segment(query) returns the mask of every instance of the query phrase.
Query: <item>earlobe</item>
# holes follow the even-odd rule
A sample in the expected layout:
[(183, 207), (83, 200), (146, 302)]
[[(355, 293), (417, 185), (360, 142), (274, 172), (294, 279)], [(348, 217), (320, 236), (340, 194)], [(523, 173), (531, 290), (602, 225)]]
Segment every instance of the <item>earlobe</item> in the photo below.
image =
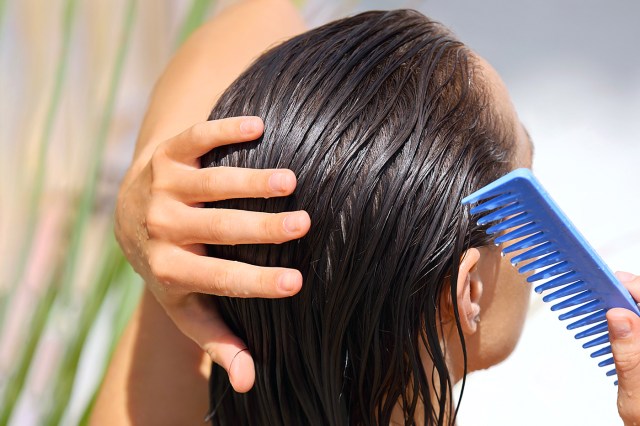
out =
[(463, 254), (458, 272), (457, 289), (457, 302), (461, 325), (463, 333), (468, 336), (473, 334), (477, 331), (480, 315), (480, 301), (482, 294), (482, 282), (479, 274), (477, 268), (478, 263), (481, 257), (480, 251), (476, 248), (471, 248)]

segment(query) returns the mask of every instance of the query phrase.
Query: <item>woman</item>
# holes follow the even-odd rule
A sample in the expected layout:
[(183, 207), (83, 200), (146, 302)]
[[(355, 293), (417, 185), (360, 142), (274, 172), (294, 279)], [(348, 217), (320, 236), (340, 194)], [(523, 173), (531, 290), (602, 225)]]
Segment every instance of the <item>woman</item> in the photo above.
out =
[[(280, 242), (304, 234), (309, 227), (308, 218), (303, 214), (289, 216), (289, 225), (293, 223), (293, 232), (276, 231), (273, 238), (265, 238), (268, 233), (252, 232), (250, 227), (237, 228), (237, 234), (231, 237), (221, 233), (229, 229), (223, 226), (213, 226), (214, 236), (197, 235), (198, 230), (210, 229), (202, 224), (202, 215), (190, 217), (195, 220), (180, 222), (185, 225), (179, 229), (166, 224), (170, 222), (166, 217), (168, 211), (174, 214), (186, 214), (186, 209), (178, 210), (175, 206), (193, 205), (200, 202), (228, 198), (232, 195), (245, 196), (286, 194), (292, 190), (292, 176), (287, 172), (270, 172), (270, 176), (279, 176), (283, 184), (280, 192), (272, 193), (263, 191), (219, 193), (212, 197), (189, 189), (203, 187), (193, 182), (206, 181), (204, 173), (184, 173), (184, 178), (190, 176), (192, 180), (189, 185), (178, 186), (177, 179), (157, 183), (163, 175), (161, 171), (166, 171), (172, 163), (181, 163), (183, 171), (185, 165), (193, 167), (199, 154), (205, 152), (215, 144), (255, 138), (261, 131), (260, 122), (257, 127), (242, 134), (239, 123), (256, 123), (251, 120), (231, 120), (223, 123), (227, 126), (220, 129), (222, 122), (200, 127), (196, 130), (162, 144), (152, 158), (153, 176), (147, 162), (153, 148), (148, 148), (147, 154), (139, 154), (138, 166), (133, 168), (129, 181), (123, 185), (124, 190), (120, 205), (120, 218), (126, 218), (122, 213), (128, 207), (126, 201), (135, 199), (136, 188), (155, 188), (152, 199), (156, 203), (164, 202), (169, 207), (168, 196), (179, 194), (180, 202), (173, 203), (174, 209), (151, 208), (149, 212), (164, 212), (165, 219), (156, 217), (149, 221), (150, 242), (142, 241), (142, 255), (129, 254), (132, 262), (148, 281), (152, 289), (169, 314), (184, 331), (209, 351), (213, 358), (226, 367), (230, 374), (231, 381), (238, 390), (245, 390), (253, 383), (252, 370), (244, 368), (252, 362), (247, 352), (238, 352), (242, 347), (242, 343), (225, 331), (220, 331), (220, 320), (211, 316), (208, 308), (203, 308), (202, 299), (189, 294), (189, 291), (202, 291), (220, 294), (227, 293), (277, 296), (287, 293), (268, 289), (282, 274), (282, 270), (268, 270), (244, 267), (250, 277), (262, 285), (263, 291), (252, 291), (246, 283), (234, 281), (237, 272), (229, 268), (232, 264), (209, 259), (205, 262), (199, 258), (200, 263), (194, 268), (196, 256), (188, 257), (188, 251), (172, 249), (178, 241), (181, 247), (186, 247), (196, 253), (202, 253), (202, 246), (188, 246), (195, 242), (206, 242), (211, 243), (232, 242), (236, 243), (273, 241)], [(199, 360), (199, 352), (193, 348), (186, 350), (188, 342), (180, 340), (180, 335), (167, 329), (170, 325), (159, 306), (147, 294), (137, 317), (124, 339), (104, 388), (97, 410), (98, 415), (105, 399), (120, 408), (125, 407), (123, 415), (129, 418), (146, 418), (155, 414), (161, 415), (160, 419), (172, 423), (163, 408), (176, 407), (175, 390), (181, 396), (180, 389), (194, 389), (198, 379), (197, 368)], [(469, 291), (452, 298), (451, 306), (458, 304), (460, 308), (460, 325), (467, 338), (468, 349), (473, 350), (478, 328), (473, 320), (479, 309), (482, 308), (482, 325), (487, 331), (501, 329), (491, 326), (491, 306), (500, 306), (500, 299), (488, 306), (481, 307), (478, 298), (478, 280), (473, 278), (472, 268), (479, 264), (481, 258), (488, 259), (485, 263), (490, 271), (496, 270), (499, 257), (488, 253), (483, 257), (482, 252), (469, 251), (457, 269), (460, 273), (456, 285), (462, 276), (464, 280), (459, 287)], [(163, 118), (172, 115), (162, 109), (176, 108), (180, 111), (179, 105), (166, 106), (167, 94), (175, 90), (169, 83), (176, 74), (197, 70), (202, 74), (202, 62), (191, 68), (185, 65), (193, 59), (190, 55), (198, 56), (198, 34), (178, 56), (157, 88), (154, 100), (141, 135), (141, 141), (159, 140), (163, 138), (162, 123), (178, 123), (182, 117), (173, 117), (165, 122)], [(527, 165), (527, 141), (523, 130), (518, 122), (499, 79), (486, 63), (477, 58), (478, 67), (495, 102), (501, 109), (496, 113), (505, 119), (507, 131), (512, 131), (516, 145), (514, 149), (516, 160), (504, 166)], [(223, 16), (215, 23), (200, 32), (201, 40), (214, 40), (215, 29), (220, 30), (231, 23), (245, 22), (263, 30), (262, 22), (249, 22), (254, 13), (262, 7), (261, 13), (272, 13), (281, 20), (291, 10), (281, 3), (250, 2), (242, 5)], [(508, 353), (519, 332), (519, 323), (515, 320), (514, 329), (502, 334), (498, 331), (498, 340), (505, 345), (486, 359), (472, 354), (469, 358), (478, 361), (478, 365), (468, 365), (471, 369), (494, 363)], [(449, 386), (448, 380), (454, 381), (464, 374), (464, 362), (456, 358), (465, 352), (454, 348), (459, 336), (444, 333), (443, 337), (451, 337), (452, 341), (447, 344), (451, 349), (451, 379), (442, 376), (438, 391), (447, 394)], [(229, 284), (226, 291), (221, 284), (218, 289), (205, 288), (204, 273), (193, 271), (208, 272), (213, 268), (221, 268), (228, 279), (221, 282)], [(129, 386), (138, 386), (142, 388), (137, 391), (130, 389), (138, 400), (126, 400), (119, 391), (123, 383)], [(137, 234), (124, 232), (119, 235), (126, 251), (134, 252), (137, 247), (126, 240)], [(300, 275), (294, 275), (288, 292), (295, 292), (300, 286)], [(172, 362), (179, 366), (190, 365), (190, 370), (175, 372), (166, 368)], [(522, 287), (510, 283), (504, 290), (519, 291), (520, 301), (527, 295), (522, 293)], [(387, 403), (382, 413), (386, 416), (394, 412), (395, 404)], [(177, 278), (190, 284), (177, 290), (172, 284)], [(245, 216), (244, 221), (248, 223), (256, 222), (254, 215), (247, 213), (233, 213)], [(266, 182), (263, 174), (248, 172), (244, 176), (254, 173), (250, 179)], [(279, 24), (274, 32), (291, 30), (291, 26)], [(133, 383), (129, 375), (133, 371), (143, 379)], [(214, 169), (218, 180), (223, 173), (229, 173), (229, 169)], [(402, 406), (416, 414), (417, 407), (414, 403)], [(200, 406), (201, 398), (186, 398), (193, 403), (193, 407)], [(194, 146), (187, 150), (183, 144), (189, 137)], [(218, 140), (207, 141), (205, 136), (217, 134)], [(165, 382), (164, 387), (153, 386), (154, 377), (157, 382)], [(283, 216), (277, 216), (276, 224), (284, 225)], [(446, 403), (438, 409), (448, 411), (452, 407)], [(144, 264), (148, 261), (154, 263), (153, 272)], [(173, 397), (172, 404), (163, 404), (163, 397), (167, 399)], [(159, 285), (154, 275), (169, 284)], [(509, 294), (501, 290), (493, 293), (497, 296)], [(477, 348), (481, 353), (482, 339), (478, 339)], [(169, 389), (173, 395), (162, 394), (162, 389)], [(621, 393), (622, 401), (634, 401)], [(246, 28), (234, 26), (241, 35)], [(636, 323), (630, 323), (633, 332), (638, 329)], [(115, 396), (116, 400), (105, 398), (110, 393)], [(445, 414), (440, 412), (437, 419), (445, 419)], [(158, 235), (165, 235), (166, 241), (159, 240)], [(183, 406), (185, 413), (191, 412), (188, 406)], [(261, 229), (278, 229), (278, 226), (266, 227)], [(173, 415), (180, 415), (174, 410), (168, 410)], [(159, 354), (150, 360), (150, 353)], [(164, 124), (166, 132), (172, 125)], [(157, 390), (157, 394), (147, 391), (150, 389)], [(184, 118), (183, 125), (191, 118)], [(634, 415), (632, 410), (620, 414), (630, 413)], [(143, 252), (148, 248), (150, 255)], [(218, 131), (206, 134), (210, 130)], [(166, 253), (162, 257), (157, 253)], [(190, 378), (195, 378), (193, 382), (189, 382)], [(621, 375), (621, 386), (624, 381)], [(179, 424), (185, 421), (176, 420)], [(503, 273), (511, 270), (506, 268)], [(195, 209), (189, 209), (192, 214)], [(110, 413), (117, 415), (118, 411)]]
[(202, 159), (203, 165), (261, 168), (286, 167), (297, 173), (298, 185), (294, 196), (267, 200), (247, 199), (214, 204), (219, 208), (266, 211), (306, 210), (315, 224), (304, 239), (281, 245), (209, 246), (212, 256), (268, 266), (291, 266), (301, 271), (305, 285), (297, 296), (286, 300), (220, 299), (221, 314), (247, 344), (256, 362), (256, 385), (248, 394), (224, 394), (227, 374), (213, 373), (211, 395), (214, 424), (454, 424), (452, 385), (472, 370), (486, 368), (504, 359), (515, 346), (527, 312), (529, 289), (460, 204), (463, 197), (517, 167), (531, 167), (532, 146), (495, 71), (438, 24), (413, 11), (369, 12), (331, 23), (298, 36), (263, 55), (227, 89), (212, 112), (211, 119), (248, 114), (264, 117), (265, 132), (260, 142), (216, 149)]

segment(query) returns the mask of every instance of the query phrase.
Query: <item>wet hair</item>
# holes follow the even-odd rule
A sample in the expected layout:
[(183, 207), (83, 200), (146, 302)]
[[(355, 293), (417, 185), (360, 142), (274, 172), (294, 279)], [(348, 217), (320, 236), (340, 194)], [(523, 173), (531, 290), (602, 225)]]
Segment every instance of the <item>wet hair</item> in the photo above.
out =
[[(325, 425), (362, 424), (388, 424), (395, 406), (399, 403), (407, 424), (413, 424), (420, 405), (424, 404), (425, 425), (455, 423), (451, 378), (446, 363), (446, 349), (441, 344), (441, 298), (451, 294), (458, 333), (466, 357), (455, 294), (459, 263), (466, 248), (488, 244), (483, 231), (460, 205), (461, 198), (512, 169), (514, 145), (511, 133), (491, 104), (492, 98), (471, 52), (441, 25), (413, 10), (364, 13), (328, 24), (298, 36), (265, 53), (227, 89), (211, 113), (210, 120), (239, 115), (258, 115), (265, 121), (265, 133), (258, 141), (216, 149), (202, 158), (203, 166), (233, 166), (257, 168), (290, 168), (299, 180), (294, 195), (282, 198), (234, 200), (209, 204), (215, 207), (274, 212), (304, 209), (311, 215), (312, 227), (307, 237), (279, 245), (209, 246), (211, 256), (266, 266), (299, 268), (305, 280), (299, 295), (279, 300), (220, 298), (214, 300), (231, 329), (245, 341), (255, 361), (256, 379), (253, 389), (244, 395), (229, 391), (226, 373), (214, 364), (210, 380), (211, 421), (215, 424)], [(421, 347), (434, 364), (427, 370), (421, 359)]]

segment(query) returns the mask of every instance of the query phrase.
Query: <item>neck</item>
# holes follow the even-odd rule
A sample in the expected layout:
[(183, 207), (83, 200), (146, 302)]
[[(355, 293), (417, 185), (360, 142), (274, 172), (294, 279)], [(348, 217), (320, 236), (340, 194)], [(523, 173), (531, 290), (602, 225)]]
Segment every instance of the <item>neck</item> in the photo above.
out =
[[(445, 327), (442, 331), (445, 339), (441, 339), (441, 346), (445, 352), (447, 368), (449, 372), (452, 385), (454, 385), (460, 381), (464, 373), (462, 350), (457, 332), (456, 326)], [(439, 388), (440, 379), (426, 348), (422, 347), (420, 353), (423, 364), (424, 371), (433, 372), (434, 376), (430, 380), (429, 396), (432, 407), (438, 407), (439, 395), (442, 395), (443, 390)], [(406, 424), (402, 402), (398, 400), (391, 417), (390, 425), (402, 425)], [(414, 424), (424, 424), (425, 416), (425, 407), (422, 401), (420, 401), (415, 411)], [(447, 404), (441, 424), (449, 424), (451, 420), (449, 414), (454, 403), (451, 398), (447, 397)], [(451, 350), (453, 348), (458, 350)]]

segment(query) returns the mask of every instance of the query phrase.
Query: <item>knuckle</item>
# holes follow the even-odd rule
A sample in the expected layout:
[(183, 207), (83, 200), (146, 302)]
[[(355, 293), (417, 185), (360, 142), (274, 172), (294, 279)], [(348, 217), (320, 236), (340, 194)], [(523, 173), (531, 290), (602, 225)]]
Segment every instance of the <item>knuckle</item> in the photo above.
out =
[(167, 157), (167, 151), (166, 143), (160, 143), (155, 149), (149, 161), (151, 172), (152, 177), (155, 177), (160, 170), (162, 170)]
[(152, 195), (163, 191), (166, 187), (166, 179), (163, 178), (166, 174), (167, 164), (167, 157), (163, 147), (158, 147), (152, 156), (149, 161), (150, 177), (150, 191)]
[(149, 190), (151, 197), (154, 197), (164, 193), (168, 192), (170, 188), (167, 182), (159, 176), (155, 176), (150, 184)]
[(226, 230), (228, 225), (223, 215), (215, 211), (211, 211), (214, 213), (211, 217), (208, 224), (208, 236), (212, 243), (222, 244), (226, 243)]
[(210, 172), (205, 175), (201, 181), (201, 188), (202, 194), (207, 196), (211, 196), (219, 191), (220, 186), (220, 182), (219, 178), (215, 172), (215, 171)]
[(195, 124), (188, 130), (189, 134), (188, 135), (189, 139), (196, 140), (200, 140), (206, 138), (210, 135), (210, 130), (211, 122), (200, 122)]
[(172, 188), (171, 183), (169, 179), (163, 179), (157, 178), (153, 180), (153, 181), (150, 187), (150, 192), (153, 197), (160, 194), (170, 193)]
[(276, 191), (272, 190), (269, 184), (269, 178), (273, 173), (269, 171), (255, 170), (251, 171), (247, 179), (247, 183), (246, 187), (260, 189), (262, 193), (266, 196), (276, 193)]
[(640, 376), (640, 353), (623, 353), (618, 356), (615, 361), (616, 365), (616, 369), (619, 376), (624, 380), (626, 375), (631, 375)]
[(232, 118), (226, 119), (218, 120), (214, 122), (216, 127), (217, 132), (222, 136), (236, 135), (240, 132), (238, 130), (240, 125), (236, 122), (239, 121), (234, 117), (230, 117)]
[(149, 237), (153, 238), (157, 238), (164, 234), (166, 231), (170, 222), (168, 216), (167, 209), (160, 207), (157, 202), (152, 202), (148, 211), (145, 218), (146, 224), (147, 229)]
[[(175, 176), (171, 176), (170, 174), (166, 172), (165, 165), (160, 166), (156, 164), (154, 169), (152, 165), (152, 172), (150, 186), (149, 190), (152, 196), (157, 195), (163, 193), (170, 192), (171, 188), (171, 179), (175, 180)], [(160, 161), (152, 159), (152, 161)]]
[(234, 291), (234, 274), (231, 269), (227, 267), (217, 272), (213, 281), (213, 287), (211, 291), (211, 294), (219, 296), (237, 296), (236, 291)]
[(276, 279), (275, 275), (271, 273), (259, 272), (257, 282), (258, 282), (260, 295), (267, 295), (273, 292), (271, 289), (275, 286)]
[(282, 229), (282, 219), (281, 215), (277, 214), (271, 214), (264, 218), (261, 223), (261, 228), (262, 238), (266, 241), (276, 244), (280, 244), (283, 242)]
[(171, 268), (167, 266), (171, 263), (166, 261), (160, 250), (150, 250), (149, 257), (149, 268), (153, 276), (161, 283), (166, 285), (170, 281), (172, 277)]

